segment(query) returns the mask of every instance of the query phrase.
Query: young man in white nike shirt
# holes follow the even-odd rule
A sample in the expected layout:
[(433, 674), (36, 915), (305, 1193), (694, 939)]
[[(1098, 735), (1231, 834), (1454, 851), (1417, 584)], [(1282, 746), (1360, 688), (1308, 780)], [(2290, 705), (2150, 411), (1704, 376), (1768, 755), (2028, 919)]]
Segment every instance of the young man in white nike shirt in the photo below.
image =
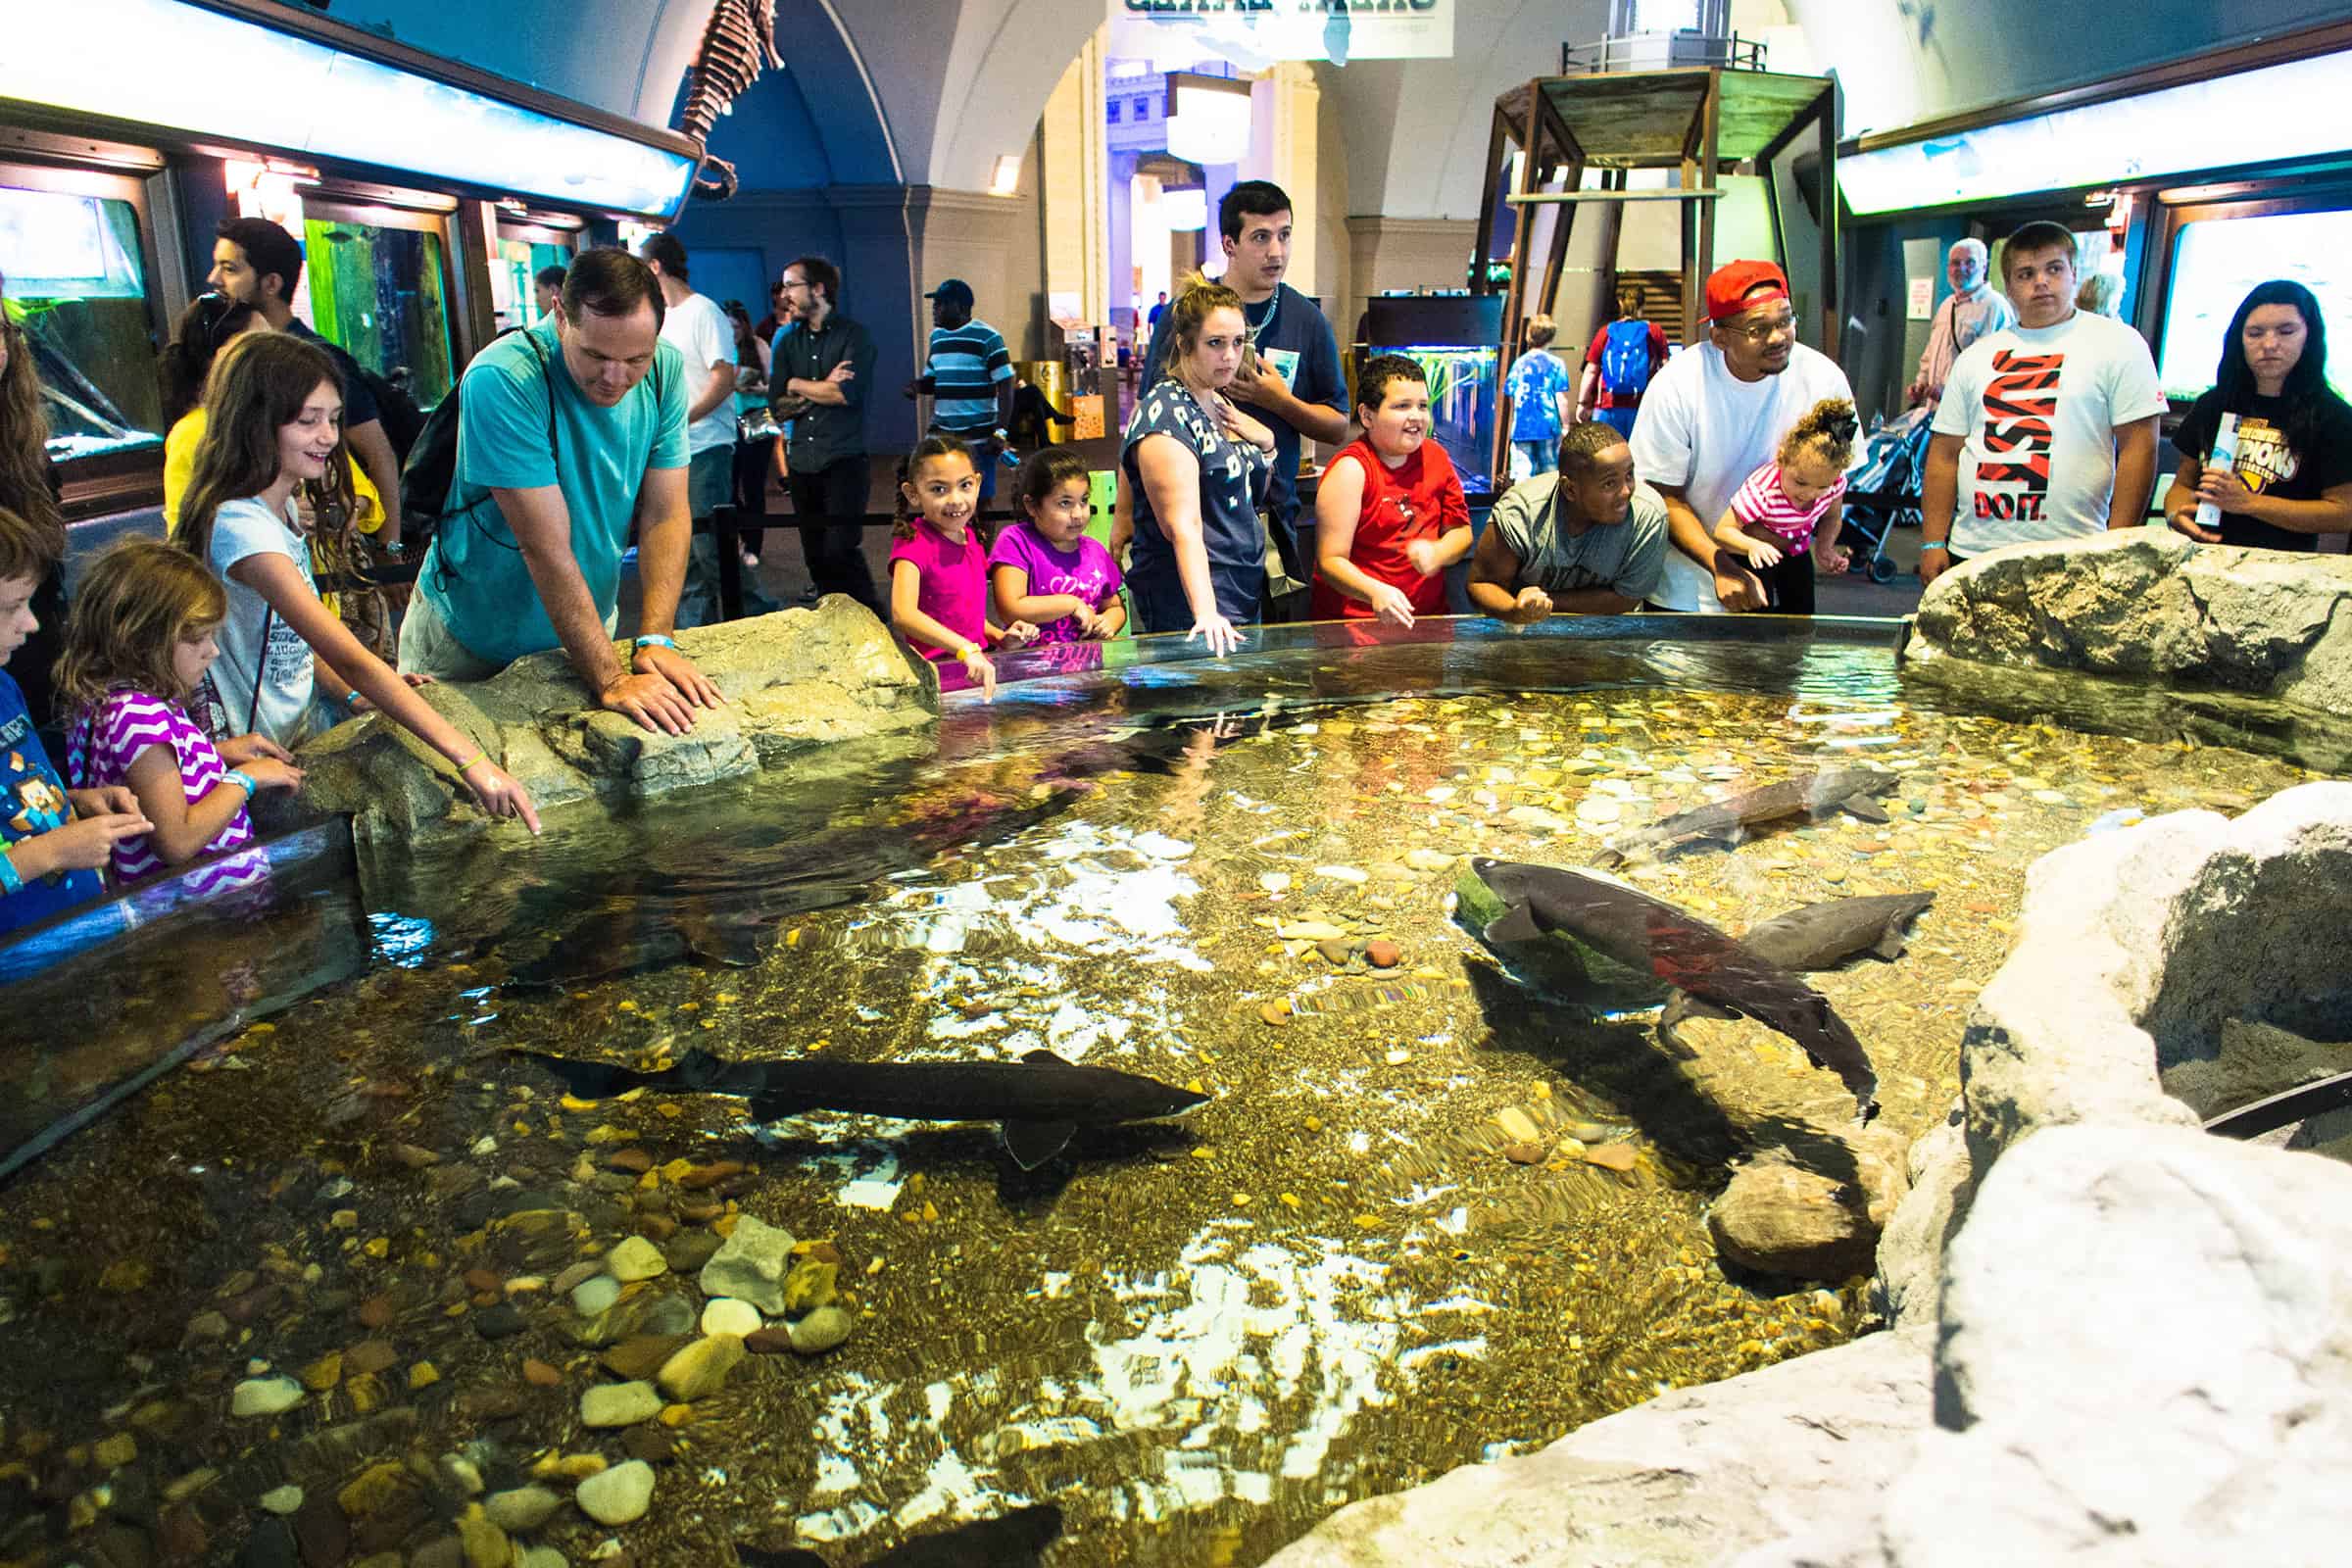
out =
[(2018, 324), (1983, 336), (1958, 357), (1936, 416), (1924, 475), (1920, 578), (1928, 585), (1953, 564), (2004, 545), (2086, 536), (2141, 523), (2155, 480), (2158, 419), (2167, 407), (2146, 342), (2124, 322), (2078, 310), (2077, 241), (2057, 223), (2034, 221), (2010, 237), (2000, 261)]

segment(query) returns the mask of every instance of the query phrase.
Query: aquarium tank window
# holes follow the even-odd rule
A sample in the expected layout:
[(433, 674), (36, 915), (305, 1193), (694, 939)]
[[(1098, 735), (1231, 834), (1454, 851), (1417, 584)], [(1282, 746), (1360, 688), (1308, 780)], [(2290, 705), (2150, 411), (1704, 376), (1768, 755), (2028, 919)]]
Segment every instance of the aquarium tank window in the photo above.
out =
[(1496, 488), (1489, 455), (1495, 416), (1497, 351), (1493, 347), (1409, 347), (1380, 348), (1374, 352), (1403, 354), (1422, 366), (1430, 391), (1432, 433), (1452, 461), (1467, 495), (1488, 495)]
[(2352, 396), (2352, 352), (2337, 333), (2352, 328), (2352, 211), (2336, 210), (2200, 220), (2184, 224), (2175, 241), (2159, 356), (2161, 388), (2177, 405), (2194, 399), (2214, 384), (2225, 333), (2238, 306), (2254, 285), (2276, 277), (2300, 282), (2318, 298), (2325, 320), (2333, 328), (2326, 379), (2339, 395)]
[(444, 243), (438, 232), (306, 217), (303, 227), (307, 281), (313, 324), (320, 334), (347, 351), (365, 368), (405, 388), (420, 408), (431, 409), (450, 391), (455, 375), (449, 318)]
[(29, 355), (35, 367), (50, 430), (49, 455), (57, 462), (161, 445), (162, 420), (146, 283), (134, 207), (126, 200), (0, 185), (0, 271), (7, 279), (6, 318), (16, 330), (10, 352)]

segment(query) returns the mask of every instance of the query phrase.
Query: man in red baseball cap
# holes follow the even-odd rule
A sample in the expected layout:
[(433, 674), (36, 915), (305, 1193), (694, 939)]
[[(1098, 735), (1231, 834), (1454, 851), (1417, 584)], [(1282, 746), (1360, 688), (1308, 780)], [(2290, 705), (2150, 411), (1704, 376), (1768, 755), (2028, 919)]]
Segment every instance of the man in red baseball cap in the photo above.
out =
[(1630, 442), (1638, 473), (1666, 503), (1673, 548), (1650, 603), (1658, 609), (1704, 612), (1763, 609), (1767, 599), (1760, 579), (1736, 564), (1720, 570), (1711, 530), (1747, 475), (1773, 461), (1781, 437), (1824, 398), (1852, 398), (1850, 384), (1833, 361), (1796, 341), (1797, 319), (1785, 271), (1770, 261), (1739, 260), (1718, 269), (1705, 283), (1708, 337), (1674, 356), (1645, 388)]

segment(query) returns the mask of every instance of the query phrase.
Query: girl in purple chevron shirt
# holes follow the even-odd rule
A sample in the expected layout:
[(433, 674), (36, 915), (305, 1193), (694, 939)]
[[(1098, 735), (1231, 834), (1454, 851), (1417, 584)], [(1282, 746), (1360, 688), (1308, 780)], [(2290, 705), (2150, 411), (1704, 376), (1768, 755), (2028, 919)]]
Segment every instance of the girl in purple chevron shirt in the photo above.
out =
[[(260, 789), (294, 790), (303, 776), (277, 746), (255, 734), (215, 745), (186, 708), (218, 655), (215, 634), (228, 608), (222, 585), (193, 557), (159, 540), (137, 537), (119, 543), (89, 568), (74, 599), (59, 671), (59, 703), (74, 713), (68, 734), (68, 775), (77, 789), (125, 784), (136, 797), (154, 831), (116, 843), (111, 866), (118, 881), (132, 882), (253, 840), (248, 803)], [(267, 859), (259, 854), (218, 861), (202, 891), (256, 883), (267, 873)]]

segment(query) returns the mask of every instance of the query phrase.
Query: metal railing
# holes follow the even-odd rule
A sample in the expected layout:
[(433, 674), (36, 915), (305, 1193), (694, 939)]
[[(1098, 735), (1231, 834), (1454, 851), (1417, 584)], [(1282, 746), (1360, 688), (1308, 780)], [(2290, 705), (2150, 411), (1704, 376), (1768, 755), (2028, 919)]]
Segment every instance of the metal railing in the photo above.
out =
[(1584, 44), (1563, 44), (1560, 72), (1563, 75), (1704, 66), (1752, 71), (1765, 71), (1767, 47), (1763, 41), (1745, 38), (1736, 33), (1718, 36), (1689, 31), (1672, 31), (1609, 37)]

